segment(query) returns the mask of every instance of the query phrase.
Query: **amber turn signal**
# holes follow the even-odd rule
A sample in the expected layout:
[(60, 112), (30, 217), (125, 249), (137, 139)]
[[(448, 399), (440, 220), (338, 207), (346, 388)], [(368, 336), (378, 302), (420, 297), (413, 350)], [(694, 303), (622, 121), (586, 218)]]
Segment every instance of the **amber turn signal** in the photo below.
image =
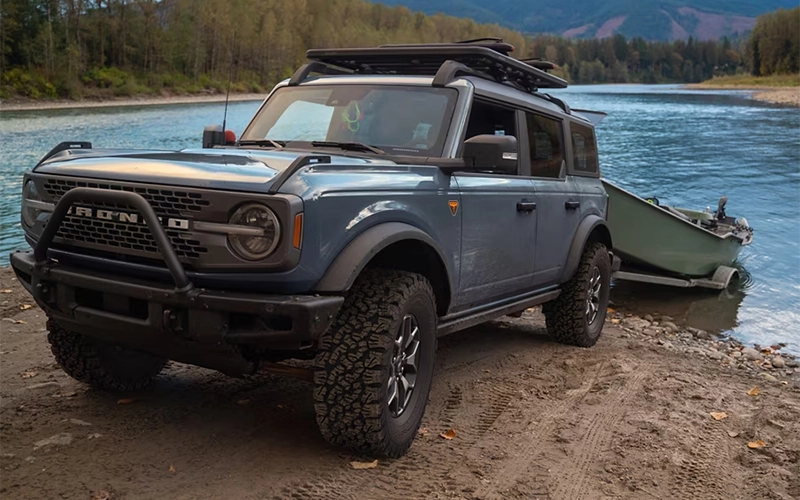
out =
[(293, 247), (297, 249), (301, 248), (302, 241), (303, 223), (303, 213), (298, 213), (295, 217), (294, 223), (293, 234)]

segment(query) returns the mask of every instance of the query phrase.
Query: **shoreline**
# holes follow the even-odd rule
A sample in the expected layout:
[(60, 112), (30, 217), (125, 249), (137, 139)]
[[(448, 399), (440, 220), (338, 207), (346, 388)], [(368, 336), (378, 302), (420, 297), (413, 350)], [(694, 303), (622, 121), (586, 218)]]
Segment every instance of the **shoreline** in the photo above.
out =
[(690, 90), (729, 90), (748, 91), (751, 99), (761, 102), (786, 105), (796, 107), (800, 107), (800, 86), (781, 86), (781, 87), (762, 85), (723, 85), (704, 83), (697, 83), (695, 84), (687, 84), (683, 87)]
[[(294, 497), (297, 491), (333, 492), (351, 499), (381, 498), (387, 490), (400, 490), (409, 498), (458, 498), (532, 498), (556, 491), (554, 498), (571, 498), (575, 483), (585, 498), (685, 498), (794, 498), (800, 491), (800, 360), (770, 347), (752, 349), (674, 324), (668, 316), (638, 317), (611, 310), (600, 341), (589, 350), (561, 345), (549, 339), (539, 307), (524, 311), (520, 318), (505, 317), (441, 339), (436, 354), (436, 365), (428, 406), (409, 456), (373, 462), (371, 470), (354, 470), (365, 457), (326, 444), (317, 430), (312, 397), (313, 385), (306, 381), (261, 373), (238, 378), (171, 361), (148, 390), (105, 393), (70, 378), (55, 361), (48, 345), (44, 314), (7, 270), (0, 269), (0, 317), (0, 376), (3, 494), (17, 498), (100, 498), (121, 500), (144, 497)], [(252, 460), (260, 454), (282, 460)], [(219, 471), (210, 481), (208, 470)]]
[[(212, 94), (206, 95), (145, 96), (96, 100), (44, 100), (40, 101), (32, 100), (0, 100), (0, 114), (7, 112), (42, 111), (65, 109), (79, 109), (165, 105), (197, 104), (208, 103), (221, 103), (225, 101), (225, 94)], [(702, 83), (684, 84), (682, 88), (692, 90), (729, 90), (748, 91), (750, 98), (760, 102), (800, 107), (800, 87), (778, 87), (762, 85), (722, 85)], [(260, 101), (266, 99), (267, 93), (238, 93), (230, 95), (229, 102)], [(628, 84), (607, 84), (611, 85), (630, 85)]]
[[(227, 97), (223, 94), (211, 94), (209, 95), (160, 96), (147, 96), (123, 98), (117, 98), (98, 100), (47, 100), (40, 101), (28, 100), (0, 101), (0, 112), (31, 111), (39, 111), (63, 109), (73, 109), (164, 105), (192, 104), (207, 103), (223, 103)], [(266, 98), (267, 93), (238, 93), (230, 95), (229, 102), (262, 101)]]

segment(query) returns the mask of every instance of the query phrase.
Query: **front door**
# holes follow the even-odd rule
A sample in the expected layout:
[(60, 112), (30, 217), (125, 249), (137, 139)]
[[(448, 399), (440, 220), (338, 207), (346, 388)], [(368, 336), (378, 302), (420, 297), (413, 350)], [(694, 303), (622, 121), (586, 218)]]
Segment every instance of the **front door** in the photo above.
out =
[(521, 293), (530, 287), (534, 264), (534, 243), (537, 217), (536, 210), (531, 209), (533, 200), (532, 180), (524, 178), (511, 176), (460, 174), (456, 176), (461, 196), (462, 232), (461, 271), (459, 304), (467, 306)]
[[(518, 175), (503, 175), (487, 173), (464, 173), (455, 175), (461, 195), (462, 225), (462, 237), (460, 291), (456, 306), (467, 307), (519, 294), (530, 289), (534, 265), (534, 243), (537, 219), (532, 180)], [(521, 112), (492, 103), (477, 100), (473, 102), (465, 139), (483, 134), (510, 135), (519, 138), (517, 132), (520, 128)]]

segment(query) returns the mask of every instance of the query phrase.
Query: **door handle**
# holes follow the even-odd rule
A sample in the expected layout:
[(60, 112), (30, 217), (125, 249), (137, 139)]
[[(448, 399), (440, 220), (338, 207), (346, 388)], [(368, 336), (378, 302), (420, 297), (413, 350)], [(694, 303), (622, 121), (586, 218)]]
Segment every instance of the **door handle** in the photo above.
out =
[(581, 202), (577, 201), (566, 201), (565, 204), (565, 208), (569, 210), (573, 210), (579, 208)]
[(536, 209), (536, 204), (537, 203), (525, 200), (521, 200), (523, 201), (517, 202), (516, 208), (518, 212), (529, 213)]

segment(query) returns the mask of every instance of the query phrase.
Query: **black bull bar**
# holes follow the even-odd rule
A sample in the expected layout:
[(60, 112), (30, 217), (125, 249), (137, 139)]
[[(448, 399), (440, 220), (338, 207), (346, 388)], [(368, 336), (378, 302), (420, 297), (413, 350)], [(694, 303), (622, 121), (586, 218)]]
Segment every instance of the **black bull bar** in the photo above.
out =
[(193, 287), (156, 213), (147, 200), (137, 193), (125, 191), (114, 191), (103, 189), (78, 187), (70, 190), (62, 196), (35, 247), (34, 256), (37, 266), (45, 265), (48, 261), (47, 252), (55, 237), (63, 221), (73, 204), (77, 202), (114, 203), (127, 205), (137, 210), (144, 219), (146, 224), (154, 239), (158, 249), (176, 285), (176, 291), (187, 293)]
[[(94, 188), (73, 188), (61, 197), (32, 252), (11, 253), (11, 263), (21, 283), (50, 317), (72, 330), (111, 343), (180, 361), (204, 366), (231, 374), (250, 373), (258, 367), (251, 356), (243, 355), (241, 347), (279, 351), (292, 351), (312, 347), (330, 325), (344, 300), (342, 296), (287, 295), (211, 290), (194, 286), (178, 257), (156, 213), (147, 200), (137, 193)], [(174, 282), (174, 286), (57, 262), (49, 258), (48, 251), (72, 205), (79, 202), (116, 204), (132, 207), (143, 217)], [(137, 314), (128, 312), (134, 301), (138, 301)]]

